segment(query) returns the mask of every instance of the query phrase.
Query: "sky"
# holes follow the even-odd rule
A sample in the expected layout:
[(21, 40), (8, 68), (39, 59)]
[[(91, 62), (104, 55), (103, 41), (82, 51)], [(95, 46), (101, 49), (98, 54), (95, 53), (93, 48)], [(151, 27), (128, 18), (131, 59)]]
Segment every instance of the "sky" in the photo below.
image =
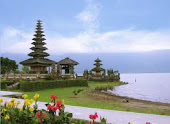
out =
[(31, 0), (27, 1), (23, 0), (0, 0), (0, 47), (1, 53), (6, 53), (27, 54), (31, 52), (30, 47), (32, 47), (31, 43), (35, 29), (36, 23), (38, 19), (42, 20), (43, 24), (48, 51), (47, 52), (54, 55), (73, 53), (112, 53), (141, 52), (166, 49), (170, 49), (170, 1), (168, 0), (47, 0)]

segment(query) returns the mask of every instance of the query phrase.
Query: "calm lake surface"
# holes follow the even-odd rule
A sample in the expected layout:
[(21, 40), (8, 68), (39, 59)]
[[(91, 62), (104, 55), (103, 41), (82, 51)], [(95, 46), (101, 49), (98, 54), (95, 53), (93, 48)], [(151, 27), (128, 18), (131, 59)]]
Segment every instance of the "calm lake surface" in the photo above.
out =
[(140, 73), (136, 74), (121, 74), (121, 81), (127, 82), (130, 84), (114, 87), (116, 88), (112, 91), (108, 91), (121, 96), (126, 96), (139, 99), (153, 101), (161, 102), (166, 103), (170, 103), (170, 73)]

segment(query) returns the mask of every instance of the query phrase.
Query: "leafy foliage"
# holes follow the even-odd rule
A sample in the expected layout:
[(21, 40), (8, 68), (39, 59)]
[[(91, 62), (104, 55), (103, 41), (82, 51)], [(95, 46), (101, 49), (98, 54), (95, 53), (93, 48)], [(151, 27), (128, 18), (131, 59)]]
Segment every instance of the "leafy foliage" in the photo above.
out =
[(108, 85), (106, 86), (99, 86), (95, 87), (95, 90), (100, 91), (102, 91), (113, 90), (113, 86), (112, 85)]
[(28, 74), (29, 73), (29, 69), (28, 66), (23, 66), (22, 69), (22, 73), (24, 74)]
[(7, 85), (8, 86), (11, 85), (15, 83), (14, 81), (9, 81), (5, 80), (7, 81), (2, 81), (0, 82), (1, 84), (1, 89), (5, 89)]
[(38, 81), (33, 81), (20, 83), (20, 89), (23, 91), (36, 91), (46, 89), (57, 88), (61, 87), (65, 87), (80, 86), (88, 86), (87, 80), (40, 80)]
[(83, 89), (77, 89), (79, 90), (74, 90), (73, 93), (75, 95), (79, 95), (77, 94), (83, 91)]
[[(28, 99), (28, 95), (26, 94), (25, 93), (22, 97), (24, 98), (24, 103), (22, 107), (20, 108), (17, 106), (21, 104), (21, 102), (16, 100), (13, 97), (10, 102), (5, 102), (4, 106), (0, 108), (1, 110), (1, 117), (0, 122), (3, 124), (95, 124), (95, 119), (99, 117), (98, 116), (96, 112), (95, 115), (89, 115), (89, 117), (92, 121), (92, 123), (90, 122), (86, 122), (82, 120), (74, 120), (73, 118), (73, 114), (68, 112), (65, 112), (65, 107), (63, 102), (59, 101), (57, 101), (57, 96), (54, 94), (50, 95), (51, 101), (50, 105), (49, 103), (45, 104), (47, 108), (46, 110), (44, 109), (40, 110), (39, 111), (37, 102), (39, 97), (39, 94), (35, 94), (34, 96), (34, 100), (32, 99)], [(101, 120), (101, 124), (106, 124), (106, 119), (102, 118)], [(3, 99), (0, 99), (0, 105), (3, 101)]]
[(1, 73), (4, 74), (12, 72), (15, 73), (16, 69), (18, 69), (18, 65), (17, 65), (15, 60), (7, 59), (9, 58), (0, 57), (1, 65)]

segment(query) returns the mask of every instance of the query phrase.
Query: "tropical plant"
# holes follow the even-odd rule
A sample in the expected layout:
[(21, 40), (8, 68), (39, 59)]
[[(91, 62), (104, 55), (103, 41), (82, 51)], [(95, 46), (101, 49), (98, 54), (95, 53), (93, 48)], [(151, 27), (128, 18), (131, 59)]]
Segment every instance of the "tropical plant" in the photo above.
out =
[[(22, 97), (24, 100), (23, 106), (20, 109), (19, 106), (21, 103), (21, 101), (19, 101), (14, 98), (12, 98), (9, 102), (5, 102), (5, 103), (1, 108), (1, 123), (4, 124), (86, 124), (88, 123), (82, 120), (74, 120), (73, 117), (72, 113), (66, 112), (65, 111), (64, 101), (58, 100), (57, 101), (57, 96), (54, 94), (50, 95), (51, 103), (49, 103), (45, 104), (47, 108), (47, 110), (43, 109), (38, 109), (38, 105), (37, 102), (39, 98), (39, 94), (35, 94), (34, 97), (34, 99), (28, 99), (28, 95), (26, 94), (22, 95)], [(98, 116), (96, 112), (95, 115), (89, 115), (90, 119), (94, 120), (93, 121), (94, 124), (95, 122), (95, 120)], [(0, 104), (3, 103), (3, 99), (1, 97), (0, 100)], [(103, 122), (103, 119), (100, 121)], [(104, 124), (106, 123), (101, 123)]]

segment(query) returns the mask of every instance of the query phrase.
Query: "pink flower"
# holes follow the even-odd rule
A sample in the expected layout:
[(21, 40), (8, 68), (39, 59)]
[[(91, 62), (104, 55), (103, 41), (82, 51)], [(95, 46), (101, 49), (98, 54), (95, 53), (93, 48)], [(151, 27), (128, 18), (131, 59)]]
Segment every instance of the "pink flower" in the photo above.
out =
[(146, 124), (153, 124), (150, 122), (146, 122)]

